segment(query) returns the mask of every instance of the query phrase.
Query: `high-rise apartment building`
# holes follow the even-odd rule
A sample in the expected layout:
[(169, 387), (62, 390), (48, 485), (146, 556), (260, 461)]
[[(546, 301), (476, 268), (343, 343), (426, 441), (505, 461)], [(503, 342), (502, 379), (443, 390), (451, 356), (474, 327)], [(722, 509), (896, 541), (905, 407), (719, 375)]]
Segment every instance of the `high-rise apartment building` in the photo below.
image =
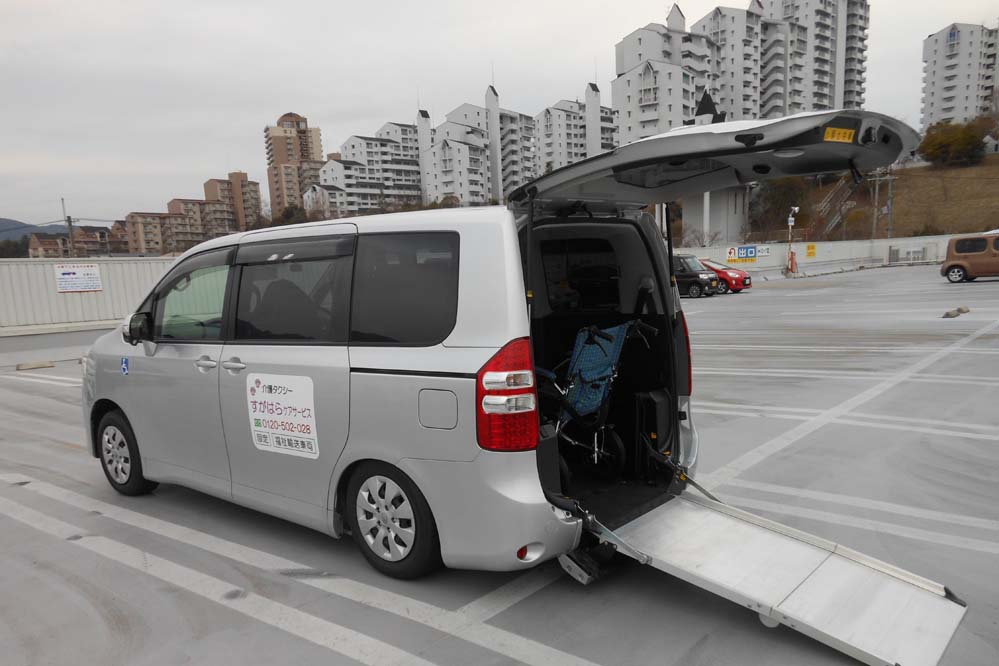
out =
[(417, 127), (412, 124), (389, 122), (384, 125), (372, 136), (352, 135), (341, 145), (339, 153), (329, 155), (329, 160), (319, 169), (318, 182), (310, 186), (303, 195), (305, 208), (311, 212), (319, 212), (325, 217), (339, 217), (393, 209), (402, 206), (419, 204), (421, 200), (421, 189)]
[(278, 119), (276, 125), (265, 127), (264, 134), (268, 168), (268, 181), (272, 214), (276, 216), (288, 206), (303, 204), (302, 193), (312, 185), (318, 183), (319, 169), (324, 165), (320, 131), (317, 127), (309, 127), (306, 117), (293, 113), (286, 113)]
[(230, 172), (227, 179), (211, 179), (204, 182), (205, 201), (210, 201), (214, 200), (223, 202), (232, 206), (236, 231), (244, 231), (258, 223), (261, 210), (261, 200), (259, 183), (249, 180), (246, 172)]
[[(670, 10), (665, 24), (652, 23), (627, 35), (616, 46), (616, 77), (612, 84), (612, 105), (617, 114), (620, 142), (624, 144), (695, 122), (699, 100), (707, 92), (727, 120), (774, 118), (800, 112), (838, 108), (860, 108), (864, 102), (868, 15), (868, 0), (751, 0), (745, 10), (719, 6), (687, 30), (685, 16), (675, 3)], [(685, 222), (703, 230), (703, 240), (736, 241), (749, 209), (745, 190), (716, 191), (696, 202), (684, 202)]]
[(923, 130), (937, 122), (964, 123), (993, 110), (996, 103), (996, 69), (999, 58), (999, 29), (973, 24), (955, 23), (929, 36), (923, 42), (923, 80), (921, 122)]
[(184, 214), (149, 212), (131, 212), (126, 215), (125, 226), (127, 232), (128, 252), (132, 254), (150, 254), (155, 255), (184, 252), (202, 239), (193, 230), (197, 224), (192, 217)]
[(618, 129), (614, 111), (600, 104), (600, 92), (595, 83), (588, 83), (583, 102), (562, 100), (547, 108), (534, 118), (534, 126), (537, 134), (540, 172), (544, 173), (616, 148)]
[(861, 108), (865, 102), (866, 82), (866, 59), (869, 19), (869, 2), (865, 0), (761, 0), (766, 18), (795, 24), (805, 29), (808, 37), (803, 53), (804, 75), (802, 79), (804, 110), (818, 110), (844, 108)]
[(445, 121), (434, 129), (429, 114), (424, 110), (419, 110), (416, 124), (424, 202), (446, 202), (458, 205), (484, 205), (491, 201), (502, 202), (510, 192), (539, 175), (538, 145), (534, 118), (526, 114), (501, 108), (497, 91), (493, 86), (487, 86), (484, 106), (465, 103), (445, 115)]

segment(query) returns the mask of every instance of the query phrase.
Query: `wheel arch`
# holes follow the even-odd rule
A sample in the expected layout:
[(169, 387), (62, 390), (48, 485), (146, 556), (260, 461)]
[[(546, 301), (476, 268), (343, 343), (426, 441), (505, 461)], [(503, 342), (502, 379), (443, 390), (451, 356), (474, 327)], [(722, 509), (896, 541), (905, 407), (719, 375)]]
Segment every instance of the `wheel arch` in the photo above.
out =
[(103, 398), (96, 401), (91, 408), (90, 417), (90, 445), (92, 457), (99, 458), (99, 439), (97, 430), (101, 420), (107, 414), (113, 411), (118, 411), (122, 413), (123, 418), (127, 421), (129, 420), (119, 405), (110, 399)]
[(330, 500), (332, 504), (329, 508), (333, 535), (339, 538), (346, 534), (347, 523), (344, 509), (347, 504), (347, 488), (353, 475), (359, 467), (367, 463), (376, 463), (389, 465), (407, 478), (420, 492), (427, 504), (436, 524), (436, 516), (433, 507), (427, 494), (413, 475), (395, 462), (380, 458), (368, 456), (351, 461), (333, 480), (332, 492), (330, 494)]

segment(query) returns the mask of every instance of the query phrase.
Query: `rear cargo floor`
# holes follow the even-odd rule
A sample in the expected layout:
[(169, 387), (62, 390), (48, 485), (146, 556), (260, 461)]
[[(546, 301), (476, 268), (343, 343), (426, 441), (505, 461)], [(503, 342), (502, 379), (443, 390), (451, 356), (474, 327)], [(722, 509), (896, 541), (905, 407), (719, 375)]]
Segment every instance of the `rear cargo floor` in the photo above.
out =
[(599, 521), (610, 529), (614, 529), (644, 514), (667, 501), (671, 497), (665, 493), (667, 485), (663, 482), (651, 484), (643, 480), (602, 480), (593, 476), (580, 474), (573, 475), (568, 494), (579, 501), (584, 508), (596, 516)]

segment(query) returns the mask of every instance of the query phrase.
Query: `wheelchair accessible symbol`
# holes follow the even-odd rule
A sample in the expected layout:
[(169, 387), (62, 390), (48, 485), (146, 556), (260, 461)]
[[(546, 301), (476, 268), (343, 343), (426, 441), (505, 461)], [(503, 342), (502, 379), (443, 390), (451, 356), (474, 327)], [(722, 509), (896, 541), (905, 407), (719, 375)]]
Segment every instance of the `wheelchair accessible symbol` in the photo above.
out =
[(129, 361), (128, 357), (122, 357), (120, 369), (123, 376), (127, 376), (129, 373)]

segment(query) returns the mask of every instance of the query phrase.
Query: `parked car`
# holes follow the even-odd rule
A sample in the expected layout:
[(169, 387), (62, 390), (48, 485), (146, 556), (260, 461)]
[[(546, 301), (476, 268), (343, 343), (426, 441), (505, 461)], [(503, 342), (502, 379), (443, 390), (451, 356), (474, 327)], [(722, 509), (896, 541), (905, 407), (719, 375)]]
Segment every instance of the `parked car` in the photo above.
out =
[(733, 268), (725, 264), (707, 259), (700, 259), (701, 263), (717, 275), (719, 280), (716, 292), (722, 294), (729, 292), (738, 293), (752, 286), (752, 279), (748, 272), (738, 269)]
[(680, 293), (693, 298), (704, 296), (712, 296), (717, 292), (719, 284), (718, 276), (711, 270), (702, 264), (700, 260), (694, 255), (673, 255), (673, 271)]
[[(547, 174), (509, 194), (510, 206), (421, 211), (247, 231), (207, 241), (183, 254), (120, 328), (99, 338), (85, 357), (82, 403), (90, 450), (113, 488), (126, 496), (149, 493), (161, 482), (181, 484), (354, 542), (371, 565), (388, 575), (411, 579), (441, 566), (518, 571), (553, 558), (578, 582), (594, 580), (607, 547), (756, 611), (767, 626), (786, 624), (869, 663), (936, 663), (966, 610), (943, 586), (856, 552), (691, 492), (699, 451), (691, 399), (690, 336), (673, 278), (703, 294), (716, 277), (689, 254), (676, 257), (677, 272), (671, 270), (672, 241), (665, 242), (644, 207), (753, 180), (882, 167), (915, 150), (919, 135), (902, 123), (878, 114), (850, 110), (809, 113), (772, 120), (684, 127), (630, 144)], [(597, 409), (604, 438), (594, 435), (580, 408), (612, 383), (614, 395)], [(611, 372), (574, 372), (570, 358), (595, 367), (613, 358)]]
[(946, 256), (941, 266), (941, 275), (946, 277), (952, 283), (975, 280), (979, 277), (999, 276), (999, 236), (992, 232), (988, 232), (981, 234), (949, 239)]

